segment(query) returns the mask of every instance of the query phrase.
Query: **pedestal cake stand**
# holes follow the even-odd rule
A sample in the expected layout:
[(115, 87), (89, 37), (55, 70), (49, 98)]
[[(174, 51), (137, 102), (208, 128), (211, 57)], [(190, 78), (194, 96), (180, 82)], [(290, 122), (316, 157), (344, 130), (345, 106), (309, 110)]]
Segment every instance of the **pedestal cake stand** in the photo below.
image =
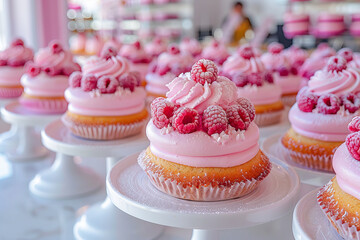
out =
[(163, 225), (181, 228), (188, 228), (193, 229), (192, 240), (219, 240), (219, 233), (215, 230), (237, 228), (245, 228), (268, 222), (281, 217), (290, 211), (295, 204), (299, 188), (299, 180), (295, 171), (285, 163), (275, 160), (270, 174), (254, 191), (241, 198), (230, 200), (214, 202), (200, 202), (184, 200), (175, 198), (161, 192), (154, 187), (147, 178), (146, 174), (137, 164), (137, 153), (124, 159), (113, 167), (107, 177), (107, 189), (108, 195), (111, 200), (118, 208), (131, 215), (143, 220)]
[(37, 114), (29, 110), (24, 107), (18, 102), (13, 102), (8, 104), (3, 108), (1, 110), (3, 120), (15, 126), (13, 130), (15, 130), (14, 134), (9, 134), (9, 138), (14, 140), (12, 142), (10, 139), (11, 148), (9, 144), (3, 150), (9, 160), (16, 161), (20, 161), (35, 160), (44, 157), (48, 154), (48, 150), (42, 146), (41, 141), (40, 135), (36, 132), (35, 128), (40, 126), (40, 128), (44, 127), (49, 123), (61, 117), (61, 115), (53, 115)]
[[(106, 158), (107, 172), (122, 157), (131, 154), (144, 148), (148, 145), (148, 141), (144, 133), (131, 137), (114, 141), (98, 141), (82, 139), (73, 135), (63, 124), (60, 119), (48, 125), (42, 133), (43, 142), (46, 147), (57, 153), (56, 160), (51, 168), (40, 173), (30, 182), (30, 191), (35, 195), (54, 199), (74, 197), (88, 193), (95, 190), (100, 186), (100, 182), (97, 176), (90, 170), (79, 165), (74, 162), (73, 156), (102, 158)], [(118, 239), (152, 239), (157, 236), (162, 232), (162, 227), (139, 220), (119, 210), (113, 205), (109, 199), (105, 199), (103, 203), (98, 203), (88, 209), (80, 218), (74, 227), (74, 234), (77, 239), (82, 239), (86, 240), (99, 239), (113, 240)]]

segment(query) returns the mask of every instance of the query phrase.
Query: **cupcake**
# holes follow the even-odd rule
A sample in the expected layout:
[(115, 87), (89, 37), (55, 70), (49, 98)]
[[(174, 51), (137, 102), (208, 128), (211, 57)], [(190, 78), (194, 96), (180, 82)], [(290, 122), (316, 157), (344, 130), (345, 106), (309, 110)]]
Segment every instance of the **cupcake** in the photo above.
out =
[(152, 41), (147, 44), (146, 43), (145, 49), (146, 53), (150, 56), (154, 58), (158, 57), (159, 55), (167, 50), (167, 45), (165, 41), (158, 37), (155, 37)]
[(187, 38), (185, 38), (180, 42), (179, 47), (182, 52), (183, 52), (191, 54), (194, 58), (194, 62), (195, 61), (201, 58), (202, 48), (200, 42), (195, 39)]
[(360, 90), (360, 75), (358, 71), (348, 66), (346, 60), (338, 55), (330, 58), (326, 67), (322, 70), (316, 72), (309, 82), (309, 87), (302, 88), (297, 97), (297, 102), (291, 109), (289, 113), (289, 119), (291, 124), (291, 128), (283, 137), (281, 142), (289, 156), (294, 162), (313, 169), (328, 171), (332, 171), (332, 159), (334, 152), (344, 141), (348, 132), (347, 125), (353, 117), (360, 114), (360, 98), (356, 95)]
[(234, 82), (238, 88), (238, 96), (247, 98), (255, 105), (256, 115), (255, 123), (260, 126), (264, 126), (279, 123), (282, 117), (284, 107), (281, 101), (281, 89), (279, 85), (274, 84), (272, 73), (267, 71), (261, 59), (254, 54), (253, 48), (248, 45), (245, 45), (238, 49), (236, 53), (229, 57), (224, 63), (222, 69), (222, 75), (229, 77)]
[(360, 240), (360, 222), (359, 218), (360, 208), (360, 157), (359, 152), (360, 132), (360, 117), (355, 117), (349, 125), (349, 129), (352, 133), (347, 136), (346, 142), (339, 146), (339, 147), (334, 154), (333, 161), (333, 166), (336, 176), (326, 185), (320, 190), (317, 196), (317, 201), (326, 216), (342, 238), (350, 240)]
[(66, 99), (69, 103), (69, 107), (67, 112), (62, 118), (63, 123), (67, 126), (74, 135), (87, 139), (108, 140), (119, 139), (139, 133), (147, 121), (148, 114), (145, 107), (145, 101), (146, 93), (143, 87), (140, 87), (140, 77), (137, 73), (129, 72), (129, 64), (127, 60), (119, 56), (116, 56), (116, 51), (111, 48), (103, 50), (100, 58), (95, 56), (88, 60), (82, 68), (82, 73), (76, 72), (71, 75), (69, 79), (70, 86), (65, 92)]
[(0, 52), (0, 99), (4, 99), (15, 98), (20, 97), (23, 91), (20, 81), (21, 77), (25, 72), (26, 67), (24, 67), (27, 62), (33, 60), (33, 52), (29, 47), (24, 46), (24, 42), (20, 39), (15, 39), (8, 48)]
[(225, 45), (225, 44), (215, 40), (213, 40), (209, 45), (204, 48), (201, 54), (201, 58), (208, 59), (216, 63), (218, 67), (219, 66), (223, 66), (222, 65), (230, 55)]
[(111, 47), (112, 48), (116, 50), (117, 52), (121, 49), (122, 45), (120, 41), (119, 41), (114, 37), (113, 36), (110, 40), (105, 42), (103, 48), (103, 49), (107, 49)]
[(255, 115), (253, 106), (247, 99), (238, 97), (236, 85), (225, 77), (217, 75), (218, 70), (215, 64), (209, 60), (201, 59), (192, 67), (191, 72), (179, 75), (168, 85), (170, 90), (166, 94), (167, 98), (156, 98), (151, 105), (152, 118), (147, 125), (146, 133), (151, 145), (138, 156), (138, 162), (156, 188), (165, 193), (178, 198), (200, 201), (217, 201), (240, 197), (254, 190), (263, 179), (269, 174), (271, 167), (269, 160), (261, 151), (258, 144), (259, 136), (259, 129), (253, 121)]
[(292, 45), (292, 46), (284, 50), (283, 52), (294, 69), (295, 67), (298, 72), (309, 56), (308, 52), (305, 50), (298, 47), (294, 45)]
[(29, 62), (26, 66), (26, 72), (21, 79), (21, 83), (24, 88), (24, 92), (19, 100), (22, 105), (35, 113), (44, 114), (57, 114), (64, 113), (66, 110), (68, 105), (64, 97), (64, 92), (68, 86), (68, 81), (69, 75), (76, 71), (80, 71), (80, 66), (73, 61), (73, 55), (67, 50), (63, 49), (60, 43), (52, 41), (47, 48), (40, 49), (36, 54), (33, 62)]
[(168, 90), (167, 84), (171, 82), (175, 77), (182, 73), (187, 72), (191, 70), (191, 66), (193, 59), (191, 55), (180, 51), (177, 45), (172, 44), (168, 48), (167, 52), (160, 54), (158, 58), (151, 63), (148, 74), (146, 75), (146, 79), (147, 83), (146, 88), (149, 96), (154, 97), (165, 97), (165, 95)]
[(152, 59), (151, 59), (150, 55), (147, 54), (139, 41), (136, 41), (135, 43), (122, 46), (119, 52), (119, 55), (125, 58), (129, 61), (130, 65), (130, 69), (133, 71), (136, 71), (140, 73), (142, 83), (144, 84), (145, 82), (145, 77), (148, 71), (149, 65)]

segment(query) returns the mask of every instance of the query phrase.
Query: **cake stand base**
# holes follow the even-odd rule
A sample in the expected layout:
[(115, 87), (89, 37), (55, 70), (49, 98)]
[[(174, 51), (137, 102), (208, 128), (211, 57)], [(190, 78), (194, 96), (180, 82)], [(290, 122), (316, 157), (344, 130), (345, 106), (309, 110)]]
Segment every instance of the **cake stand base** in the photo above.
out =
[(14, 151), (13, 149), (15, 149), (18, 143), (18, 137), (19, 135), (18, 126), (14, 124), (12, 124), (10, 130), (0, 134), (0, 152), (3, 153), (12, 149), (12, 151)]
[(192, 240), (219, 240), (219, 231), (213, 230), (208, 230), (194, 229), (193, 232), (191, 239)]
[(73, 157), (57, 152), (56, 159), (51, 168), (43, 171), (36, 175), (34, 179), (30, 182), (29, 187), (31, 193), (39, 197), (51, 199), (64, 199), (83, 195), (95, 191), (101, 186), (99, 177), (94, 172), (87, 168), (81, 166), (75, 162)]

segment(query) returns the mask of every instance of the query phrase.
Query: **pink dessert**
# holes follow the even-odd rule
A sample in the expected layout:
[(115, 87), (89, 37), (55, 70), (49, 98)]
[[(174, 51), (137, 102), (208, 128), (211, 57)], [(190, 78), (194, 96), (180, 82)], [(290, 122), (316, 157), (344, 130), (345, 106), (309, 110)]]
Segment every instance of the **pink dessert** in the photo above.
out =
[(318, 37), (326, 38), (334, 36), (341, 35), (345, 30), (346, 29), (344, 21), (344, 17), (345, 16), (336, 14), (328, 13), (321, 13), (318, 18), (315, 34)]
[(167, 47), (167, 45), (165, 41), (158, 37), (155, 37), (152, 41), (145, 46), (145, 50), (148, 55), (154, 58), (159, 56), (162, 53), (166, 51)]
[(113, 48), (114, 49), (118, 52), (121, 48), (122, 46), (121, 42), (117, 40), (117, 39), (113, 37), (114, 38), (112, 38), (108, 41), (106, 41), (103, 47), (103, 49)]
[(207, 46), (203, 49), (201, 56), (201, 58), (208, 59), (214, 61), (218, 66), (222, 66), (222, 65), (230, 55), (225, 45), (225, 44), (215, 40), (211, 40), (213, 41)]
[(200, 43), (200, 42), (195, 39), (188, 38), (184, 38), (180, 43), (179, 47), (182, 52), (186, 52), (192, 55), (193, 56), (195, 61), (199, 59), (201, 57), (202, 47)]
[(99, 55), (102, 49), (103, 49), (104, 43), (100, 36), (96, 35), (92, 37), (87, 39), (86, 42), (85, 51), (87, 55)]
[(24, 67), (26, 63), (32, 60), (34, 55), (32, 49), (26, 47), (21, 39), (15, 39), (8, 48), (0, 52), (0, 99), (15, 98), (20, 97), (23, 91), (20, 81), (21, 77), (25, 72), (26, 67)]
[(298, 73), (298, 69), (292, 65), (289, 59), (283, 50), (283, 45), (278, 43), (271, 43), (268, 48), (268, 52), (262, 55), (261, 59), (263, 62), (267, 70), (273, 73), (274, 80), (275, 84), (279, 85), (281, 87), (282, 95), (282, 102), (286, 105), (291, 107), (296, 101), (296, 95), (300, 88), (300, 84), (302, 79)]
[(360, 36), (360, 15), (358, 12), (357, 14), (353, 14), (351, 18), (351, 22), (352, 21), (349, 28), (350, 32), (352, 35), (357, 37)]
[(283, 110), (283, 105), (281, 101), (281, 87), (273, 83), (274, 81), (272, 72), (267, 71), (263, 63), (260, 58), (255, 56), (253, 48), (247, 44), (238, 49), (236, 53), (231, 56), (224, 62), (221, 73), (231, 79), (235, 83), (238, 88), (238, 96), (247, 98), (255, 105), (256, 113), (256, 117), (255, 122), (260, 126), (275, 124), (281, 121)]
[(183, 73), (190, 71), (193, 62), (193, 58), (190, 54), (186, 53), (180, 51), (177, 45), (170, 45), (167, 51), (159, 55), (157, 59), (153, 61), (146, 76), (147, 86), (146, 84), (146, 89), (149, 95), (155, 97), (164, 97), (166, 93), (169, 89), (166, 85), (172, 81), (175, 77)]
[(82, 68), (82, 72), (76, 72), (71, 75), (69, 79), (70, 87), (65, 90), (65, 97), (69, 104), (67, 113), (63, 116), (62, 120), (67, 127), (71, 130), (74, 135), (89, 139), (107, 140), (122, 138), (139, 133), (146, 122), (147, 116), (147, 112), (145, 108), (145, 101), (146, 93), (143, 87), (140, 87), (140, 78), (137, 72), (129, 72), (129, 64), (126, 59), (116, 55), (117, 52), (111, 48), (102, 50), (101, 57), (93, 57), (88, 60)]
[(86, 37), (85, 33), (78, 33), (80, 34), (76, 34), (70, 37), (69, 41), (70, 49), (73, 54), (85, 54), (86, 41)]
[(302, 66), (305, 62), (309, 56), (309, 53), (305, 50), (298, 47), (294, 45), (292, 45), (292, 46), (284, 50), (284, 53), (289, 61), (290, 61), (291, 66), (295, 68), (299, 71)]
[(287, 38), (292, 38), (296, 36), (309, 34), (307, 33), (309, 32), (310, 20), (309, 15), (305, 14), (297, 14), (290, 12), (289, 12), (285, 14), (284, 19), (284, 24), (283, 29), (284, 33)]
[(64, 92), (68, 85), (68, 81), (69, 75), (76, 71), (80, 71), (80, 66), (73, 61), (73, 55), (68, 51), (63, 49), (60, 43), (52, 41), (47, 48), (40, 49), (36, 54), (33, 62), (29, 62), (26, 66), (26, 72), (21, 79), (21, 83), (24, 88), (24, 92), (20, 99), (20, 103), (27, 108), (39, 114), (57, 114), (64, 113), (67, 108), (67, 103), (64, 97)]
[(129, 60), (130, 64), (130, 70), (139, 72), (142, 79), (142, 82), (145, 83), (145, 78), (147, 71), (148, 73), (149, 63), (150, 63), (152, 59), (150, 55), (145, 51), (142, 45), (139, 41), (136, 41), (135, 43), (122, 46), (122, 47), (119, 52), (119, 55)]

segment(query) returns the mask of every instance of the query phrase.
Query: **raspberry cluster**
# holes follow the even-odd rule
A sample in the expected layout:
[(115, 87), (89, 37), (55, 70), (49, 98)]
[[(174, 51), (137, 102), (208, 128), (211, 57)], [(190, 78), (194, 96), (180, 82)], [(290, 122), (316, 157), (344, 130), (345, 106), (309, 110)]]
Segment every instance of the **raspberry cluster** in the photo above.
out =
[(82, 75), (82, 73), (77, 71), (71, 74), (69, 78), (69, 84), (71, 88), (81, 88), (83, 91), (88, 92), (98, 89), (100, 93), (105, 94), (111, 94), (116, 92), (119, 86), (124, 89), (129, 89), (132, 93), (136, 87), (140, 86), (140, 76), (138, 72), (131, 72), (124, 74), (117, 78), (110, 76), (105, 76), (97, 77), (91, 74)]
[(359, 116), (355, 116), (357, 117), (354, 117), (350, 123), (349, 122), (348, 128), (352, 133), (349, 135), (347, 137), (345, 142), (348, 149), (350, 153), (355, 159), (360, 161), (360, 118)]
[[(0, 58), (0, 66), (8, 66), (15, 67), (24, 66), (25, 62), (24, 60), (15, 60), (11, 58), (13, 56), (4, 56), (4, 58)], [(11, 44), (11, 47), (24, 47), (24, 43), (23, 40), (19, 39), (15, 39)]]
[(339, 97), (334, 94), (328, 94), (318, 95), (314, 93), (309, 91), (307, 87), (303, 87), (305, 88), (301, 89), (297, 96), (297, 103), (300, 110), (304, 112), (312, 112), (315, 108), (319, 113), (326, 114), (337, 114), (342, 107), (350, 113), (354, 113), (360, 109), (360, 94), (348, 93)]
[(151, 110), (152, 120), (155, 126), (160, 129), (170, 127), (182, 134), (188, 134), (197, 131), (203, 131), (210, 135), (226, 131), (230, 126), (237, 130), (246, 130), (255, 117), (255, 110), (253, 104), (245, 98), (240, 98), (235, 102), (225, 108), (217, 105), (212, 105), (206, 108), (203, 113), (199, 113), (195, 109), (176, 105), (164, 98), (156, 98), (151, 104)]
[(247, 85), (251, 85), (260, 86), (264, 85), (264, 83), (273, 83), (274, 81), (272, 74), (270, 72), (267, 72), (263, 73), (255, 73), (249, 74), (237, 73), (230, 77), (231, 80), (235, 83), (237, 87), (243, 87)]

